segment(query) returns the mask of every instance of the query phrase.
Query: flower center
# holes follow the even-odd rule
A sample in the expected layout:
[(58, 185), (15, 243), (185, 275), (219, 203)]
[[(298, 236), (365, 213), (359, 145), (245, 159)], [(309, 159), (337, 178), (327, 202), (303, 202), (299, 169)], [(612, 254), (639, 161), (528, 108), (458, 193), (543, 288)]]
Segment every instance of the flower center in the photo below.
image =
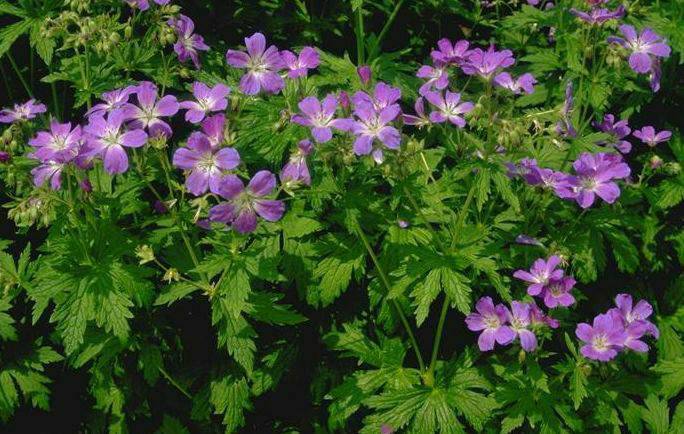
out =
[(209, 152), (203, 155), (197, 162), (197, 166), (200, 170), (208, 172), (213, 170), (216, 166), (216, 161), (213, 153)]
[(608, 349), (609, 347), (608, 340), (605, 334), (598, 334), (593, 338), (592, 343), (594, 348), (599, 351), (604, 351)]
[(588, 177), (583, 177), (580, 181), (580, 185), (581, 185), (583, 189), (589, 190), (593, 190), (596, 188), (597, 184), (596, 180), (594, 178)]
[(497, 329), (500, 327), (501, 323), (500, 319), (495, 315), (488, 315), (484, 317), (484, 322), (487, 328), (492, 329)]

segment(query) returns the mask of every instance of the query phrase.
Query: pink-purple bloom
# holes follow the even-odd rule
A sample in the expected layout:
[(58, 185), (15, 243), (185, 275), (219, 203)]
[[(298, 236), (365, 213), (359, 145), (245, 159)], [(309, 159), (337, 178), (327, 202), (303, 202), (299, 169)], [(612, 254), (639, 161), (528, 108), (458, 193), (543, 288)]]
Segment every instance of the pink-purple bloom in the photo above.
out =
[(145, 128), (151, 137), (164, 136), (168, 138), (173, 134), (170, 125), (165, 121), (160, 118), (165, 117), (170, 117), (176, 114), (179, 109), (179, 104), (175, 96), (171, 95), (166, 95), (159, 99), (156, 85), (150, 82), (142, 82), (137, 87), (135, 91), (137, 99), (137, 105), (130, 105), (127, 115), (132, 121), (130, 125), (133, 129)]
[(311, 153), (313, 149), (313, 144), (308, 140), (303, 140), (299, 142), (297, 150), (293, 152), (288, 161), (282, 169), (280, 175), (281, 183), (288, 186), (292, 185), (303, 184), (307, 186), (311, 184), (311, 178), (307, 162), (307, 158)]
[(204, 83), (195, 81), (193, 84), (193, 94), (196, 100), (183, 101), (179, 105), (181, 109), (186, 109), (185, 117), (186, 121), (196, 124), (200, 122), (210, 113), (224, 111), (228, 105), (227, 97), (230, 92), (230, 87), (220, 83), (211, 88)]
[(298, 105), (301, 113), (293, 116), (292, 121), (303, 126), (310, 127), (312, 135), (316, 142), (321, 143), (328, 142), (332, 137), (332, 128), (344, 130), (349, 129), (350, 124), (348, 119), (334, 119), (338, 104), (338, 99), (334, 94), (329, 94), (321, 101), (312, 96), (304, 98)]
[(269, 93), (277, 93), (281, 91), (284, 86), (284, 79), (277, 73), (283, 66), (283, 60), (281, 55), (276, 46), (272, 45), (266, 48), (266, 40), (264, 35), (260, 33), (256, 33), (251, 36), (244, 39), (247, 53), (234, 50), (228, 50), (226, 54), (226, 60), (231, 67), (247, 69), (247, 71), (240, 81), (240, 88), (246, 95), (254, 95), (259, 93), (262, 89)]
[(568, 81), (565, 90), (565, 98), (563, 106), (561, 110), (561, 119), (556, 126), (556, 130), (558, 134), (568, 137), (576, 137), (577, 133), (572, 122), (571, 115), (574, 107), (573, 86), (572, 81)]
[(574, 199), (581, 207), (586, 209), (594, 203), (596, 196), (611, 204), (615, 202), (620, 195), (620, 190), (614, 180), (627, 178), (630, 173), (630, 168), (619, 155), (603, 153), (592, 154), (583, 152), (573, 164), (576, 175), (567, 177), (568, 185), (564, 188), (558, 188), (555, 192), (563, 199)]
[(595, 122), (593, 123), (594, 127), (603, 132), (612, 135), (611, 140), (607, 142), (599, 142), (599, 144), (608, 144), (613, 146), (620, 152), (624, 154), (629, 153), (631, 150), (632, 146), (630, 142), (623, 139), (630, 134), (631, 130), (626, 119), (615, 122), (615, 116), (611, 114), (608, 114), (604, 116), (602, 123)]
[(280, 52), (284, 66), (288, 71), (287, 76), (292, 79), (308, 76), (308, 70), (317, 68), (320, 63), (319, 53), (312, 47), (303, 47), (298, 56), (289, 50), (284, 50)]
[(515, 94), (521, 94), (523, 91), (528, 94), (532, 94), (534, 91), (534, 85), (538, 82), (531, 73), (526, 73), (515, 79), (507, 72), (503, 72), (496, 75), (493, 81), (496, 86), (511, 90)]
[(469, 44), (468, 40), (459, 40), (452, 44), (450, 40), (444, 37), (437, 42), (438, 49), (431, 51), (431, 57), (436, 64), (440, 63), (444, 65), (461, 65), (467, 58), (470, 53), (468, 52)]
[(380, 111), (385, 108), (390, 106), (395, 105), (399, 108), (397, 102), (401, 97), (401, 92), (399, 88), (393, 87), (383, 82), (378, 82), (375, 87), (372, 95), (362, 91), (358, 91), (351, 97), (354, 107), (367, 106), (377, 111)]
[(62, 171), (66, 165), (66, 163), (54, 161), (47, 161), (32, 169), (31, 172), (35, 186), (40, 187), (49, 181), (51, 189), (55, 190), (59, 190), (61, 186), (61, 175)]
[(600, 314), (594, 318), (592, 326), (586, 323), (579, 323), (576, 328), (576, 336), (586, 344), (581, 347), (580, 351), (583, 356), (590, 359), (602, 361), (609, 361), (616, 357), (618, 353), (622, 348), (626, 338), (626, 333), (620, 321), (611, 314)]
[(467, 124), (462, 115), (469, 113), (474, 107), (473, 102), (460, 102), (461, 97), (460, 93), (451, 92), (447, 90), (445, 94), (434, 92), (426, 92), (424, 96), (437, 110), (432, 111), (429, 116), (430, 120), (435, 123), (442, 123), (448, 121), (461, 129)]
[(99, 115), (105, 115), (113, 110), (125, 108), (125, 109), (130, 110), (131, 106), (129, 103), (130, 96), (136, 92), (138, 86), (133, 85), (122, 88), (116, 89), (103, 93), (101, 97), (102, 101), (94, 105), (91, 109), (86, 112), (86, 116)]
[(253, 232), (257, 225), (257, 215), (268, 221), (277, 221), (281, 219), (285, 209), (285, 205), (283, 201), (264, 199), (275, 189), (276, 183), (275, 175), (268, 171), (263, 170), (256, 173), (247, 186), (235, 175), (228, 175), (223, 178), (218, 193), (227, 201), (213, 207), (209, 210), (209, 217), (211, 221), (229, 224), (239, 233), (246, 233)]
[(531, 327), (531, 308), (530, 304), (517, 301), (512, 301), (510, 310), (506, 309), (507, 319), (510, 325), (510, 329), (518, 336), (522, 349), (527, 352), (534, 351), (537, 347), (537, 340), (535, 334), (527, 327)]
[(125, 147), (137, 148), (142, 146), (146, 143), (148, 136), (142, 129), (126, 129), (123, 124), (126, 119), (126, 114), (124, 110), (120, 109), (110, 112), (106, 119), (100, 114), (91, 116), (88, 123), (84, 128), (90, 156), (97, 155), (101, 156), (103, 160), (105, 170), (111, 174), (122, 173), (126, 171), (129, 165)]
[(186, 147), (182, 147), (176, 150), (173, 157), (173, 165), (189, 172), (185, 184), (189, 192), (197, 197), (209, 191), (215, 194), (220, 194), (220, 185), (224, 171), (235, 169), (240, 163), (240, 156), (236, 150), (229, 147), (221, 149), (217, 146), (213, 146), (208, 136), (201, 132), (195, 132), (190, 135)]
[(35, 137), (29, 140), (29, 144), (37, 149), (30, 155), (44, 163), (51, 161), (62, 163), (68, 162), (74, 159), (78, 154), (81, 140), (81, 127), (77, 125), (72, 130), (71, 123), (67, 123), (61, 124), (53, 119), (50, 124), (50, 131), (39, 131)]
[(672, 135), (671, 131), (664, 130), (656, 133), (655, 127), (650, 126), (646, 126), (639, 130), (634, 130), (633, 135), (649, 146), (653, 147), (662, 142), (668, 141)]
[(374, 148), (373, 144), (375, 140), (379, 140), (386, 148), (393, 149), (398, 149), (400, 144), (401, 136), (397, 129), (389, 124), (400, 114), (400, 107), (396, 104), (392, 104), (383, 108), (378, 111), (368, 104), (361, 104), (356, 106), (354, 112), (356, 119), (347, 124), (356, 137), (353, 147), (355, 155), (368, 155), (372, 153), (373, 159), (379, 164), (384, 161), (384, 157), (382, 148)]
[(527, 294), (534, 296), (540, 295), (548, 284), (553, 280), (558, 280), (562, 278), (564, 274), (563, 269), (557, 268), (561, 261), (558, 256), (552, 255), (546, 260), (540, 258), (535, 261), (529, 271), (521, 270), (514, 271), (513, 277), (529, 283), (527, 290)]
[(645, 332), (657, 339), (659, 336), (659, 331), (655, 324), (647, 320), (653, 314), (653, 307), (645, 300), (640, 300), (634, 305), (632, 295), (622, 293), (617, 295), (615, 299), (616, 308), (609, 309), (609, 313), (616, 314), (623, 322), (625, 326), (636, 323), (641, 324), (645, 327)]
[(26, 102), (21, 104), (15, 104), (12, 109), (7, 108), (0, 110), (0, 123), (12, 123), (16, 121), (33, 119), (38, 114), (46, 112), (47, 110), (46, 106), (41, 103), (37, 103), (35, 99), (31, 99)]
[(431, 122), (429, 116), (425, 110), (425, 103), (423, 97), (419, 97), (416, 101), (414, 107), (416, 115), (403, 114), (402, 117), (405, 124), (417, 126), (419, 128), (429, 125)]
[(650, 28), (644, 28), (639, 35), (633, 26), (624, 24), (619, 27), (623, 37), (619, 37), (613, 36), (607, 39), (609, 42), (616, 43), (630, 51), (629, 62), (630, 67), (637, 73), (647, 73), (651, 71), (656, 58), (668, 58), (672, 49), (665, 43), (662, 37), (657, 34)]
[(507, 345), (515, 339), (516, 333), (507, 324), (507, 310), (505, 306), (501, 304), (495, 305), (490, 297), (482, 297), (475, 305), (477, 313), (472, 313), (467, 316), (465, 321), (469, 330), (474, 331), (481, 331), (478, 341), (478, 345), (481, 351), (489, 351), (494, 348), (495, 342), (501, 345)]
[(358, 67), (357, 68), (357, 74), (362, 85), (366, 86), (370, 83), (372, 76), (372, 71), (369, 65), (362, 65)]
[(194, 33), (194, 22), (187, 16), (180, 14), (178, 19), (172, 18), (167, 23), (176, 30), (177, 37), (177, 41), (174, 45), (174, 50), (182, 63), (190, 58), (197, 69), (201, 68), (198, 51), (205, 51), (209, 50), (209, 46), (205, 44), (203, 37)]
[(568, 307), (575, 303), (575, 299), (572, 294), (571, 291), (576, 282), (574, 278), (567, 276), (557, 279), (553, 279), (544, 287), (543, 300), (546, 307), (551, 308), (555, 308), (559, 306)]
[(419, 93), (422, 95), (434, 89), (441, 90), (445, 89), (449, 84), (449, 77), (446, 63), (436, 62), (435, 66), (425, 65), (421, 66), (416, 73), (416, 77), (426, 79), (425, 83), (419, 88)]
[(513, 54), (510, 50), (505, 50), (497, 51), (493, 44), (485, 51), (479, 48), (470, 51), (466, 62), (462, 63), (461, 68), (466, 75), (477, 75), (487, 80), (491, 79), (500, 71), (505, 68), (512, 66), (515, 62)]
[(625, 9), (624, 5), (619, 5), (614, 11), (604, 8), (594, 8), (587, 12), (578, 10), (574, 8), (570, 8), (570, 13), (574, 15), (581, 20), (592, 25), (601, 25), (612, 19), (619, 19), (623, 17), (625, 13)]

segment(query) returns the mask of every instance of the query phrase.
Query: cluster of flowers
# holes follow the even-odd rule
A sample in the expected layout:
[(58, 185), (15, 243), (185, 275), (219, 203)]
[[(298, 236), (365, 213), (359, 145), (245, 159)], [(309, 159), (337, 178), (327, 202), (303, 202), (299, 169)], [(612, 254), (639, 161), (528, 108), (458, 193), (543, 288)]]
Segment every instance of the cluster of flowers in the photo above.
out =
[(590, 10), (588, 11), (583, 11), (572, 8), (570, 9), (570, 13), (574, 15), (581, 20), (591, 25), (597, 25), (599, 26), (612, 19), (619, 19), (623, 18), (626, 10), (624, 5), (619, 6), (614, 10), (600, 7), (604, 4), (608, 2), (608, 0), (589, 0)]
[(594, 127), (600, 131), (608, 134), (611, 136), (609, 140), (604, 142), (599, 142), (598, 144), (611, 146), (617, 149), (620, 153), (625, 154), (629, 153), (632, 148), (631, 143), (625, 139), (630, 133), (637, 138), (650, 147), (653, 147), (659, 143), (669, 140), (671, 136), (671, 132), (666, 130), (657, 132), (653, 126), (645, 126), (640, 130), (632, 131), (628, 124), (628, 120), (626, 119), (615, 121), (615, 116), (611, 114), (606, 114), (601, 123), (597, 122), (593, 122)]
[(620, 45), (629, 52), (629, 65), (632, 70), (639, 74), (648, 74), (650, 79), (650, 85), (653, 92), (657, 92), (660, 88), (661, 70), (660, 58), (668, 58), (672, 49), (665, 43), (662, 37), (649, 28), (644, 28), (639, 34), (632, 25), (623, 24), (618, 28), (624, 37), (612, 36), (608, 38), (608, 42)]
[(558, 256), (554, 255), (545, 260), (540, 258), (535, 261), (529, 271), (521, 270), (514, 271), (513, 277), (529, 283), (527, 290), (528, 295), (542, 298), (546, 307), (551, 308), (555, 308), (559, 306), (567, 307), (575, 303), (575, 299), (570, 292), (576, 283), (575, 279), (564, 275), (564, 269), (557, 268), (561, 261)]
[(592, 154), (583, 152), (573, 164), (574, 175), (539, 167), (535, 159), (522, 159), (519, 164), (509, 164), (509, 177), (521, 176), (530, 185), (540, 186), (554, 192), (559, 198), (576, 201), (580, 207), (585, 208), (591, 207), (598, 196), (606, 202), (611, 204), (615, 202), (620, 194), (620, 190), (615, 180), (627, 178), (630, 174), (630, 169), (619, 154), (600, 153)]
[(481, 351), (489, 351), (493, 349), (496, 343), (507, 345), (519, 338), (522, 349), (527, 352), (534, 351), (537, 347), (537, 339), (534, 331), (543, 325), (556, 329), (559, 325), (558, 321), (548, 316), (534, 303), (526, 303), (512, 300), (510, 309), (502, 304), (495, 305), (490, 297), (481, 297), (475, 305), (477, 313), (471, 313), (464, 319), (469, 330), (481, 332), (478, 338), (478, 346)]
[(619, 352), (628, 349), (639, 352), (648, 352), (648, 345), (640, 339), (649, 335), (657, 339), (659, 335), (659, 331), (655, 325), (647, 320), (653, 312), (652, 306), (646, 300), (641, 300), (634, 306), (632, 296), (627, 294), (618, 294), (615, 299), (616, 307), (610, 309), (605, 313), (597, 315), (593, 320), (592, 326), (586, 323), (577, 324), (575, 335), (584, 343), (580, 351), (583, 356), (590, 359), (602, 361), (609, 361), (616, 357)]

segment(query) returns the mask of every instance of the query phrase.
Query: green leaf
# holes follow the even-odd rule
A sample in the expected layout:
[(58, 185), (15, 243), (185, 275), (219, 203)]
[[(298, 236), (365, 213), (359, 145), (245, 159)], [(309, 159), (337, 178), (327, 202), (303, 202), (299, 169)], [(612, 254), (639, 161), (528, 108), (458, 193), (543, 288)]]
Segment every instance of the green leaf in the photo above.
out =
[(650, 432), (657, 434), (667, 434), (669, 427), (669, 410), (667, 402), (668, 401), (660, 400), (654, 395), (649, 395), (645, 400), (646, 408), (642, 410), (642, 417), (646, 424), (650, 428)]
[(225, 426), (226, 433), (234, 433), (245, 424), (245, 419), (244, 412), (251, 408), (249, 388), (245, 377), (237, 380), (229, 376), (223, 378), (219, 381), (212, 381), (210, 388), (210, 396), (209, 400), (215, 410), (215, 414), (223, 414), (222, 422)]
[(259, 321), (270, 324), (285, 325), (292, 325), (301, 323), (306, 321), (305, 317), (295, 312), (291, 311), (291, 306), (278, 304), (276, 303), (284, 297), (282, 294), (261, 292), (255, 292), (250, 295), (248, 313), (251, 317)]
[(13, 325), (15, 321), (7, 312), (11, 307), (9, 300), (2, 298), (4, 299), (0, 299), (0, 339), (7, 341), (13, 341), (17, 339), (16, 331)]
[(679, 394), (682, 389), (684, 389), (684, 357), (679, 357), (672, 360), (661, 360), (651, 369), (661, 375), (661, 392), (666, 398), (670, 398)]
[(37, 50), (36, 51), (47, 66), (51, 65), (53, 55), (56, 44), (54, 39), (47, 37), (45, 30), (45, 22), (37, 22), (32, 25), (29, 36), (30, 45)]
[(196, 285), (188, 282), (177, 282), (166, 287), (166, 290), (158, 296), (154, 303), (157, 306), (166, 304), (168, 306), (200, 289)]
[(26, 19), (6, 26), (0, 30), (0, 57), (2, 57), (11, 47), (16, 40), (18, 38), (30, 29), (34, 22), (32, 19)]
[(309, 290), (307, 294), (307, 301), (314, 305), (320, 305), (324, 307), (330, 304), (342, 294), (348, 287), (350, 283), (354, 272), (360, 272), (363, 268), (364, 251), (360, 242), (353, 242), (349, 239), (338, 238), (333, 243), (325, 245), (324, 250), (330, 254), (319, 262), (313, 272), (313, 278), (320, 279), (319, 283)]
[(475, 197), (478, 211), (481, 211), (484, 204), (487, 200), (489, 196), (490, 190), (490, 174), (489, 170), (485, 169), (480, 169), (477, 174), (475, 181), (476, 187)]
[(179, 420), (166, 414), (163, 417), (162, 424), (155, 434), (190, 434), (190, 431), (186, 427), (181, 424)]

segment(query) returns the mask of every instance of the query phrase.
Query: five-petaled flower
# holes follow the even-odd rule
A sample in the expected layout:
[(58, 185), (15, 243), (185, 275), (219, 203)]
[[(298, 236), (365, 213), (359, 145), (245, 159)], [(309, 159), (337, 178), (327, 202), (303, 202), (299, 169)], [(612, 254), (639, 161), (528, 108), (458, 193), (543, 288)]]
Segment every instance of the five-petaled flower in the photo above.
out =
[(184, 101), (180, 103), (180, 109), (186, 109), (185, 117), (186, 121), (197, 124), (202, 121), (208, 113), (215, 112), (224, 111), (228, 105), (227, 97), (230, 92), (230, 88), (222, 83), (217, 84), (212, 88), (201, 82), (193, 82), (193, 95), (197, 101)]
[(481, 351), (489, 351), (493, 349), (496, 342), (502, 345), (507, 345), (515, 339), (516, 333), (506, 324), (507, 320), (507, 310), (505, 306), (501, 304), (495, 305), (490, 297), (482, 297), (476, 304), (476, 309), (477, 313), (472, 313), (467, 316), (465, 321), (469, 330), (474, 331), (481, 331), (478, 341), (478, 345)]
[(510, 325), (510, 328), (519, 338), (522, 349), (527, 352), (534, 351), (537, 346), (537, 340), (535, 334), (527, 328), (531, 326), (531, 305), (517, 301), (512, 301), (510, 310), (506, 309), (507, 318)]
[(602, 361), (607, 361), (611, 360), (617, 356), (619, 350), (621, 350), (626, 338), (625, 330), (620, 322), (612, 314), (600, 314), (594, 318), (592, 326), (586, 323), (579, 323), (576, 328), (576, 336), (585, 343), (580, 350), (581, 354), (587, 358)]
[(184, 63), (187, 59), (191, 59), (195, 67), (198, 69), (200, 68), (200, 63), (198, 51), (205, 51), (209, 50), (209, 46), (204, 41), (203, 37), (194, 33), (194, 22), (187, 16), (180, 14), (178, 19), (172, 18), (167, 23), (176, 30), (177, 40), (174, 45), (174, 49), (180, 61)]
[(281, 182), (284, 186), (289, 187), (295, 186), (301, 183), (307, 186), (311, 184), (311, 178), (307, 162), (307, 158), (311, 153), (313, 149), (313, 145), (310, 141), (305, 139), (299, 142), (297, 150), (293, 152), (288, 161), (282, 169), (280, 173)]
[(540, 258), (534, 261), (529, 271), (522, 270), (518, 270), (514, 272), (513, 276), (530, 284), (527, 289), (527, 294), (534, 296), (540, 295), (551, 280), (558, 280), (562, 278), (564, 274), (563, 269), (557, 268), (561, 261), (560, 257), (553, 255), (546, 260)]
[(247, 71), (240, 81), (240, 88), (246, 95), (257, 95), (262, 89), (269, 93), (277, 93), (281, 91), (285, 84), (283, 78), (277, 73), (283, 66), (283, 60), (281, 55), (277, 48), (273, 44), (266, 49), (266, 40), (264, 35), (260, 33), (256, 33), (251, 36), (244, 39), (247, 53), (234, 50), (228, 50), (226, 54), (226, 60), (231, 67), (247, 69)]
[(312, 47), (303, 47), (298, 56), (289, 50), (284, 50), (280, 52), (285, 68), (289, 70), (287, 74), (289, 78), (293, 79), (307, 76), (308, 70), (317, 68), (320, 62), (319, 53)]
[(12, 109), (7, 108), (0, 110), (0, 123), (12, 123), (16, 121), (33, 119), (38, 114), (46, 112), (48, 108), (43, 104), (37, 103), (35, 99), (31, 99), (23, 104), (15, 104)]
[(142, 146), (146, 143), (148, 136), (142, 129), (125, 129), (123, 125), (126, 118), (125, 110), (119, 109), (111, 112), (106, 118), (100, 114), (91, 116), (88, 123), (83, 130), (87, 134), (86, 138), (88, 147), (88, 155), (92, 156), (97, 155), (103, 159), (105, 169), (109, 174), (122, 173), (128, 169), (129, 164), (126, 152), (125, 147), (137, 148)]
[(77, 155), (79, 150), (82, 132), (81, 128), (78, 124), (72, 130), (71, 123), (67, 123), (61, 124), (53, 119), (50, 124), (50, 131), (41, 131), (37, 133), (35, 137), (29, 140), (29, 144), (37, 150), (30, 155), (44, 163), (51, 161), (62, 163), (68, 162), (74, 159)]
[(332, 139), (332, 128), (343, 130), (348, 130), (351, 124), (348, 119), (335, 119), (334, 117), (338, 104), (338, 98), (332, 94), (328, 94), (321, 102), (314, 96), (304, 98), (298, 105), (301, 113), (293, 115), (292, 121), (303, 126), (310, 127), (312, 135), (315, 141), (319, 143), (324, 143)]
[(164, 136), (168, 139), (172, 134), (171, 126), (160, 117), (170, 117), (176, 114), (179, 109), (179, 104), (175, 96), (171, 95), (167, 95), (157, 100), (158, 95), (156, 85), (150, 82), (142, 82), (137, 87), (135, 91), (138, 105), (130, 105), (127, 115), (132, 121), (129, 125), (134, 128), (142, 128), (146, 129), (151, 137)]
[(448, 121), (461, 129), (467, 124), (462, 115), (469, 113), (474, 107), (473, 102), (460, 102), (462, 94), (451, 92), (447, 90), (445, 94), (434, 92), (427, 92), (423, 95), (437, 110), (432, 111), (429, 116), (430, 120), (435, 123), (442, 123)]
[(645, 126), (640, 130), (635, 130), (632, 134), (639, 139), (644, 143), (651, 147), (653, 147), (662, 142), (668, 141), (672, 135), (671, 131), (664, 130), (656, 133), (655, 127), (649, 126)]
[(561, 197), (567, 199), (573, 199), (583, 208), (589, 208), (594, 202), (597, 195), (606, 202), (610, 204), (614, 203), (620, 195), (620, 190), (614, 180), (627, 178), (630, 174), (630, 168), (618, 154), (599, 153), (595, 154), (583, 153), (573, 164), (576, 175), (567, 177), (567, 188), (556, 188), (556, 193)]
[(655, 58), (660, 57), (664, 58), (669, 57), (671, 50), (669, 46), (663, 41), (662, 37), (657, 34), (650, 28), (644, 28), (639, 35), (633, 26), (624, 24), (619, 27), (620, 31), (624, 38), (613, 36), (608, 38), (608, 42), (617, 43), (630, 51), (629, 62), (630, 67), (637, 73), (648, 73), (652, 69)]

